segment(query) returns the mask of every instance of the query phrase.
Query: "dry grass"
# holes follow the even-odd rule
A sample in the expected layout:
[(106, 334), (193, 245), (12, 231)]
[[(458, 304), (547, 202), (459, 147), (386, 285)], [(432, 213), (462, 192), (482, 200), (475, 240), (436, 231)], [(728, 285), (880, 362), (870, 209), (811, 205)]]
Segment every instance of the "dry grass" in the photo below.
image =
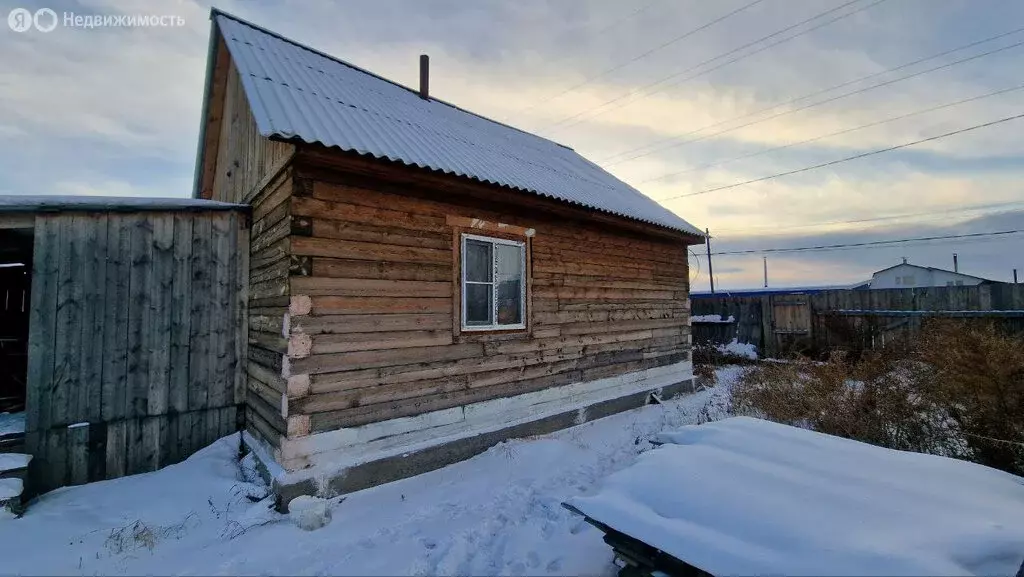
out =
[(753, 364), (757, 362), (744, 356), (734, 354), (720, 350), (716, 345), (707, 343), (695, 343), (692, 347), (691, 355), (695, 369), (708, 366), (713, 367), (729, 365), (748, 365)]
[(764, 364), (747, 370), (732, 389), (733, 412), (748, 414), (887, 447), (968, 459), (1014, 473), (1024, 472), (1024, 340), (1002, 333), (989, 324), (946, 322), (927, 323), (914, 341), (893, 342), (880, 351), (864, 352), (855, 362), (838, 352), (825, 362), (800, 361)]
[(693, 373), (697, 380), (698, 385), (704, 387), (714, 386), (717, 381), (717, 377), (714, 366), (710, 364), (694, 364)]
[(116, 528), (111, 530), (104, 544), (110, 554), (117, 555), (128, 553), (140, 549), (153, 550), (159, 541), (170, 539), (181, 539), (188, 530), (199, 524), (199, 516), (194, 512), (190, 512), (181, 523), (167, 526), (150, 526), (139, 520), (122, 527)]

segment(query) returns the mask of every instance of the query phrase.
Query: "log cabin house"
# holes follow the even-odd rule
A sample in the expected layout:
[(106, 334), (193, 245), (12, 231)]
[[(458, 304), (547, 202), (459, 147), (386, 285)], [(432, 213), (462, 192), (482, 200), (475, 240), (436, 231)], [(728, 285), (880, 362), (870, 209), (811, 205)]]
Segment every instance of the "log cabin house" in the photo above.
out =
[(420, 90), (411, 89), (220, 11), (213, 11), (194, 195), (198, 198), (252, 205), (249, 283), (246, 434), (284, 504), (294, 495), (326, 489), (346, 492), (416, 474), (471, 456), (504, 439), (554, 431), (691, 389), (687, 246), (703, 242), (700, 230), (565, 146), (469, 112), (430, 96), (428, 60), (421, 56)]

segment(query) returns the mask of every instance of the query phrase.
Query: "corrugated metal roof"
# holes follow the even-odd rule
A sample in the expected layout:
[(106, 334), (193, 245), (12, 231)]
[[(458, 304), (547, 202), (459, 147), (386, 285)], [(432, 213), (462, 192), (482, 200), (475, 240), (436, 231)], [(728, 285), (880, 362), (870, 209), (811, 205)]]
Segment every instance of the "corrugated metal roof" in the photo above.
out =
[(244, 89), (261, 135), (301, 140), (444, 172), (547, 196), (583, 206), (701, 236), (699, 229), (567, 147), (466, 111), (436, 99), (424, 100), (414, 91), (216, 10), (213, 16), (240, 73)]
[(249, 210), (249, 206), (208, 200), (185, 198), (113, 197), (65, 195), (0, 195), (0, 213), (21, 212), (49, 212), (72, 211), (105, 212), (148, 211), (206, 211)]

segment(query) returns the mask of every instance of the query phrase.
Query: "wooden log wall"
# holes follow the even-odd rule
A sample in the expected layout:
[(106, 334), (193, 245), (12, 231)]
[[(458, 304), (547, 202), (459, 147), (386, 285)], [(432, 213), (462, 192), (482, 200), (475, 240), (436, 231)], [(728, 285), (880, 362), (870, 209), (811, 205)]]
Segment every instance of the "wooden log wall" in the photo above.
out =
[(239, 361), (245, 354), (244, 332), (247, 255), (237, 249), (249, 243), (245, 215), (237, 212), (69, 213), (36, 216), (30, 319), (26, 447), (33, 456), (30, 489), (36, 493), (58, 487), (149, 471), (179, 461), (218, 438), (239, 429), (245, 382)]
[[(685, 241), (639, 235), (600, 224), (565, 218), (543, 201), (540, 209), (504, 199), (463, 198), (437, 186), (437, 181), (398, 187), (357, 179), (351, 174), (298, 167), (291, 202), (289, 339), (285, 348), (287, 412), (286, 432), (292, 437), (414, 415), (485, 400), (617, 375), (689, 360), (688, 277)], [(476, 219), (536, 231), (528, 244), (528, 331), (499, 334), (459, 333), (459, 232), (495, 235), (486, 229), (461, 229), (458, 224)]]
[(292, 222), (290, 197), (293, 187), (293, 169), (288, 165), (274, 175), (252, 201), (253, 205), (250, 256), (248, 343), (246, 425), (249, 432), (272, 447), (279, 447), (281, 438), (287, 434), (287, 382), (283, 375), (286, 371), (288, 316), (290, 300), (289, 276), (293, 260), (290, 256), (290, 237)]

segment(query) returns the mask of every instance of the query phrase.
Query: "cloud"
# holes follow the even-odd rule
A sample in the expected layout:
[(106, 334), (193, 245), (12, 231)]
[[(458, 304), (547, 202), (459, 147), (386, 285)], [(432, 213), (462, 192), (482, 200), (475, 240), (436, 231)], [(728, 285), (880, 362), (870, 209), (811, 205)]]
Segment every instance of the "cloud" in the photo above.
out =
[(100, 179), (85, 181), (57, 181), (49, 193), (60, 195), (106, 196), (125, 197), (173, 197), (182, 195), (173, 192), (185, 190), (185, 186), (192, 184), (181, 178), (175, 185), (167, 187), (154, 187), (146, 185), (141, 185), (123, 180)]
[[(974, 238), (923, 241), (867, 248), (834, 249), (799, 253), (757, 253), (749, 255), (713, 255), (716, 288), (741, 288), (761, 285), (763, 274), (762, 256), (767, 256), (769, 267), (769, 286), (778, 287), (817, 284), (849, 284), (870, 278), (873, 272), (900, 262), (905, 257), (914, 264), (952, 269), (952, 253), (958, 253), (961, 272), (1001, 281), (1011, 281), (1014, 266), (1024, 272), (1024, 264), (1007, 255), (1019, 255), (1018, 248), (1024, 240), (1024, 233)], [(755, 234), (716, 238), (712, 240), (713, 252), (727, 252), (754, 249), (808, 247), (967, 234), (978, 232), (1024, 231), (1024, 207), (960, 220), (936, 221), (928, 223), (901, 223), (837, 231), (815, 232), (794, 231), (777, 235), (770, 240)], [(706, 259), (701, 251), (695, 251), (700, 264), (695, 264), (691, 255), (691, 265), (704, 272), (692, 283), (696, 290), (706, 290), (708, 286)]]
[[(891, 0), (749, 56), (760, 44), (721, 58), (736, 48), (843, 3), (811, 0), (765, 0), (711, 27), (686, 35), (748, 1), (657, 0), (635, 15), (640, 5), (613, 1), (501, 0), (346, 0), (233, 0), (217, 6), (408, 86), (417, 85), (417, 55), (431, 54), (431, 93), (471, 110), (545, 135), (574, 148), (716, 236), (716, 245), (765, 247), (776, 244), (930, 230), (936, 225), (986, 227), (995, 222), (976, 219), (1018, 207), (1024, 155), (1021, 120), (825, 168), (694, 197), (673, 197), (793, 170), (947, 132), (1020, 112), (1024, 89), (823, 139), (827, 134), (1018, 85), (1024, 47), (1018, 47), (745, 127), (740, 124), (1022, 40), (1021, 33), (784, 106), (785, 102), (1010, 30), (1024, 15), (1024, 5), (1014, 2), (986, 3)], [(179, 196), (190, 194), (206, 59), (209, 2), (192, 0), (158, 4), (147, 0), (61, 0), (47, 3), (56, 10), (87, 14), (176, 14), (187, 23), (175, 28), (59, 29), (49, 34), (0, 32), (0, 190), (6, 193), (127, 194)], [(836, 279), (856, 280), (901, 256), (894, 250), (771, 256), (769, 281), (820, 284)], [(994, 274), (1010, 268), (1018, 250), (998, 243), (977, 243), (968, 261)], [(723, 283), (761, 284), (760, 258), (736, 258), (719, 268)], [(944, 262), (948, 246), (922, 252), (920, 257)]]

